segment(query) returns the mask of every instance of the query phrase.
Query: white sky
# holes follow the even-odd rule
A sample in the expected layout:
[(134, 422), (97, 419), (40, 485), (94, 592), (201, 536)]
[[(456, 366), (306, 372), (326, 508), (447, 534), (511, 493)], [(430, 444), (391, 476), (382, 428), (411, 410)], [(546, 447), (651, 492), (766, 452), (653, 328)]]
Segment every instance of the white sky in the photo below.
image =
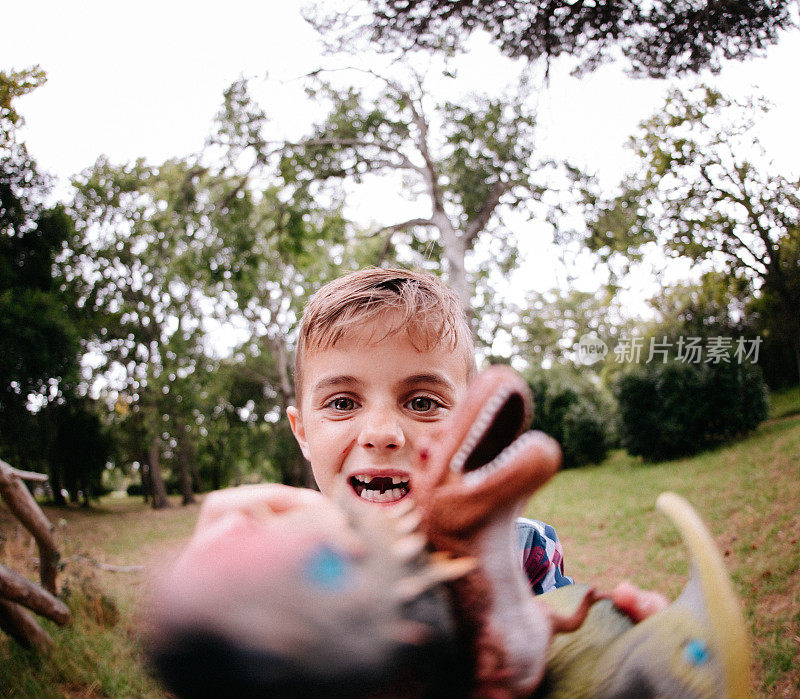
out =
[[(48, 74), (48, 83), (17, 103), (27, 122), (22, 136), (41, 167), (64, 181), (105, 153), (116, 163), (144, 156), (152, 163), (200, 150), (209, 131), (224, 89), (241, 74), (289, 80), (324, 65), (314, 32), (300, 17), (298, 0), (159, 1), (143, 0), (134, 4), (94, 0), (71, 2), (63, 0), (0, 1), (0, 67), (18, 69), (38, 63)], [(555, 63), (547, 90), (540, 98), (539, 113), (544, 135), (543, 146), (552, 156), (565, 157), (600, 174), (611, 185), (630, 161), (622, 146), (638, 122), (657, 109), (669, 84), (659, 81), (635, 81), (624, 76), (618, 67), (608, 66), (580, 80), (568, 77), (565, 66)], [(796, 87), (800, 59), (800, 33), (794, 32), (770, 50), (767, 58), (728, 65), (714, 82), (730, 94), (744, 95), (758, 90), (776, 104), (758, 136), (781, 169), (800, 175), (800, 90)], [(458, 75), (477, 89), (502, 84), (502, 61), (486, 48), (464, 58)], [(308, 119), (308, 106), (284, 90), (266, 108), (279, 126), (288, 130)], [(540, 289), (553, 285), (553, 250), (542, 257)]]

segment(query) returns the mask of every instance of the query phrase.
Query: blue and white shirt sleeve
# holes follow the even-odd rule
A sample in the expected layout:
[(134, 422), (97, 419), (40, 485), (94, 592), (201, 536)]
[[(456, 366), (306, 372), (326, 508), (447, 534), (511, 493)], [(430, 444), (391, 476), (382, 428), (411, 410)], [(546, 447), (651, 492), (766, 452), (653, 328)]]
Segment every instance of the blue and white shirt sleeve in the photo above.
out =
[(517, 518), (517, 525), (518, 538), (521, 555), (522, 566), (534, 594), (538, 594), (573, 583), (573, 579), (564, 574), (563, 552), (561, 544), (554, 528), (542, 522), (526, 518)]

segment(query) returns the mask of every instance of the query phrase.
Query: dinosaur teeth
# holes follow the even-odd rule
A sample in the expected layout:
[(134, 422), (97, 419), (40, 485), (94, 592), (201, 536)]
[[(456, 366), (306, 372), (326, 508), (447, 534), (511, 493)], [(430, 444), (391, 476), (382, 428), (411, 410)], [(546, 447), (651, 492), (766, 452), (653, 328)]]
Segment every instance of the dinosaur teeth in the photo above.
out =
[(396, 586), (395, 592), (400, 602), (407, 602), (419, 596), (432, 587), (440, 583), (460, 578), (475, 569), (478, 565), (476, 560), (471, 557), (449, 558), (447, 554), (435, 553), (431, 555), (431, 563), (415, 574), (400, 580)]
[(480, 441), (485, 435), (500, 409), (513, 392), (513, 389), (507, 389), (490, 398), (485, 404), (474, 421), (461, 445), (451, 460), (450, 465), (451, 470), (461, 472), (468, 458)]
[(517, 454), (527, 446), (531, 440), (535, 438), (532, 433), (525, 433), (507, 447), (496, 457), (492, 461), (477, 469), (463, 474), (463, 480), (466, 486), (476, 486), (483, 482), (493, 474), (502, 469), (515, 458)]

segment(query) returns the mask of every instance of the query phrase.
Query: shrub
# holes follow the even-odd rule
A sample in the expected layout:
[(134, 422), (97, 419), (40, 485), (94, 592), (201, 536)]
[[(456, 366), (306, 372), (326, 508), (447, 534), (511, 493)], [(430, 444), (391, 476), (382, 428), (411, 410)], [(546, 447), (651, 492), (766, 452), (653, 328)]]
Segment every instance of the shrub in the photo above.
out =
[(689, 455), (730, 440), (755, 428), (767, 415), (768, 405), (766, 388), (759, 368), (755, 365), (734, 363), (700, 364), (670, 362), (665, 364), (648, 364), (620, 377), (616, 386), (620, 417), (620, 434), (623, 445), (631, 455), (642, 455), (647, 460), (659, 460)]
[(598, 392), (589, 385), (569, 386), (541, 375), (529, 381), (534, 397), (535, 411), (531, 427), (549, 434), (561, 444), (563, 455), (563, 468), (572, 468), (602, 461), (613, 442), (613, 430), (608, 410)]

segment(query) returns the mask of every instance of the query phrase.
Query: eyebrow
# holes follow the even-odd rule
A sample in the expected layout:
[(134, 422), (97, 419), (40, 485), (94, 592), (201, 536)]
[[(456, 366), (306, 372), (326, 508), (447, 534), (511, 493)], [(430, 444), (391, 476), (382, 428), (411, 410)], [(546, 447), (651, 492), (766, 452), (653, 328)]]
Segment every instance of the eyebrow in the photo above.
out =
[(452, 383), (440, 375), (433, 373), (423, 373), (421, 374), (416, 374), (405, 378), (400, 381), (399, 385), (403, 387), (412, 387), (421, 384), (430, 384), (444, 388), (453, 391), (455, 388)]
[[(452, 383), (440, 375), (435, 373), (419, 373), (404, 378), (399, 382), (399, 386), (403, 388), (410, 388), (422, 384), (428, 384), (441, 387), (454, 392), (455, 388)], [(345, 386), (357, 386), (360, 382), (356, 377), (349, 375), (334, 375), (321, 379), (311, 387), (311, 392), (323, 391), (330, 388)]]
[(353, 386), (358, 384), (359, 382), (357, 378), (349, 375), (335, 375), (323, 378), (312, 386), (312, 392), (323, 390), (333, 387), (346, 386)]

